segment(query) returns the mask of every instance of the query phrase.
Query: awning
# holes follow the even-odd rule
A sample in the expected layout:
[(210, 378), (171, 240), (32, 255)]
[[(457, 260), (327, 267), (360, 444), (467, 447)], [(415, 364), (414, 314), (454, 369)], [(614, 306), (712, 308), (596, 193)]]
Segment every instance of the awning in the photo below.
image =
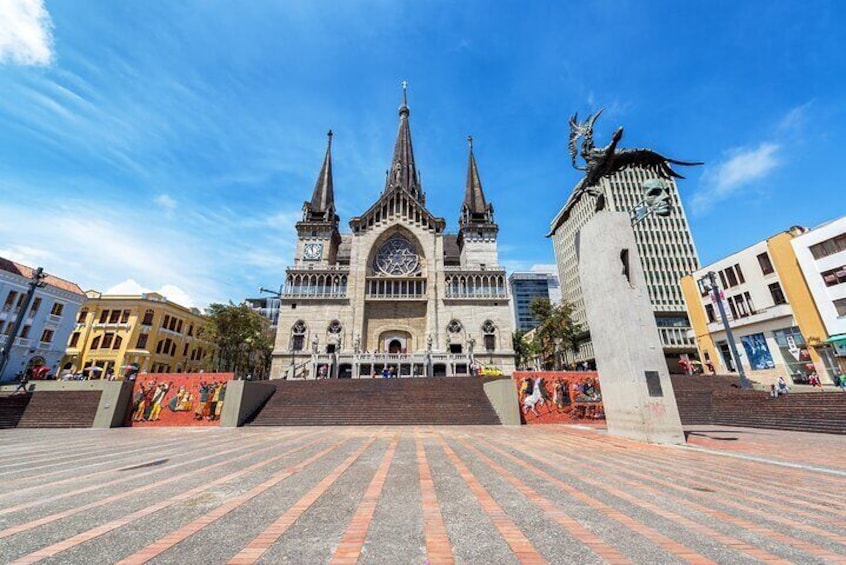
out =
[(826, 343), (843, 346), (846, 346), (846, 334), (839, 334), (830, 337), (824, 342)]

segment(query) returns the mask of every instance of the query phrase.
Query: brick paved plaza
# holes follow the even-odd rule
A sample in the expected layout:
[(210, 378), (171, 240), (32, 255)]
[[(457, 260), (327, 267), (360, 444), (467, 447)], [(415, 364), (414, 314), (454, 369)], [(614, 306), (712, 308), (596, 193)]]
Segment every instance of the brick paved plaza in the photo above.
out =
[(766, 561), (846, 564), (846, 436), (710, 427), (692, 428), (689, 448), (650, 446), (608, 437), (602, 431), (561, 426), (523, 427), (404, 428), (134, 429), (96, 430), (5, 430), (0, 433), (0, 563), (419, 563), (750, 563)]

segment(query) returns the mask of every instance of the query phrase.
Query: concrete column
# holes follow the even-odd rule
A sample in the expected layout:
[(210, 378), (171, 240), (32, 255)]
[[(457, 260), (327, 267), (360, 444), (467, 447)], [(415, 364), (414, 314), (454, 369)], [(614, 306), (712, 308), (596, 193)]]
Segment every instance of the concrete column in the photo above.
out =
[(603, 211), (594, 216), (581, 230), (579, 256), (579, 274), (599, 375), (609, 434), (653, 443), (684, 444), (685, 439), (640, 258), (628, 213)]

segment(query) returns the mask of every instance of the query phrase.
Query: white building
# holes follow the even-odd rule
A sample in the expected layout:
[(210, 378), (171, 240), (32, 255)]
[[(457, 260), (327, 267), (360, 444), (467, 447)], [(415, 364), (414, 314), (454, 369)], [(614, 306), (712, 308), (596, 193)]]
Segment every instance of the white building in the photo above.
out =
[[(679, 372), (678, 359), (683, 355), (692, 355), (695, 351), (695, 343), (689, 335), (690, 324), (685, 311), (685, 305), (679, 285), (681, 278), (699, 268), (699, 259), (675, 181), (665, 180), (668, 185), (673, 209), (668, 217), (650, 216), (633, 228), (668, 366), (671, 372)], [(589, 331), (578, 270), (578, 239), (581, 228), (595, 215), (596, 200), (590, 197), (576, 198), (572, 195), (552, 221), (549, 236), (552, 237), (561, 286), (562, 298), (574, 306), (574, 320)], [(601, 179), (598, 189), (604, 196), (607, 210), (629, 212), (644, 198), (643, 183), (657, 177), (653, 172), (640, 169), (629, 169)], [(594, 356), (590, 335), (586, 336), (574, 361), (592, 360)]]
[(846, 372), (846, 215), (820, 226), (792, 240), (792, 244), (801, 269), (828, 334), (827, 342), (833, 346), (841, 372)]
[(64, 354), (68, 338), (74, 327), (78, 310), (85, 299), (85, 294), (76, 284), (48, 274), (43, 280), (44, 286), (37, 288), (27, 313), (19, 329), (14, 344), (8, 343), (18, 313), (24, 308), (30, 282), (36, 270), (0, 257), (0, 347), (10, 347), (8, 361), (0, 376), (0, 382), (14, 380), (18, 374), (28, 372), (39, 367), (47, 367), (47, 372), (54, 374), (58, 373), (58, 365)]
[(810, 291), (799, 268), (792, 243), (806, 232), (805, 228), (794, 227), (735, 253), (704, 267), (681, 281), (690, 317), (703, 361), (712, 360), (718, 373), (736, 371), (736, 361), (732, 356), (714, 295), (709, 291), (708, 272), (716, 273), (718, 286), (740, 360), (749, 378), (763, 384), (774, 384), (781, 376), (796, 384), (808, 384), (810, 375), (816, 373), (825, 382), (830, 382), (837, 369), (831, 346), (826, 343), (825, 331)]
[(497, 231), (492, 204), (485, 197), (471, 143), (465, 186), (456, 178), (455, 188), (458, 234), (446, 233), (446, 219), (434, 215), (426, 206), (426, 197), (412, 147), (408, 107), (404, 98), (399, 110), (399, 126), (392, 159), (382, 189), (368, 209), (349, 221), (350, 233), (341, 233), (340, 219), (335, 210), (331, 139), (310, 201), (304, 203), (302, 220), (297, 223), (296, 253), (282, 289), (271, 378), (315, 376), (359, 377), (394, 368), (399, 376), (422, 375), (466, 375), (473, 360), (500, 367), (506, 374), (513, 370), (512, 323), (504, 268), (498, 264)]

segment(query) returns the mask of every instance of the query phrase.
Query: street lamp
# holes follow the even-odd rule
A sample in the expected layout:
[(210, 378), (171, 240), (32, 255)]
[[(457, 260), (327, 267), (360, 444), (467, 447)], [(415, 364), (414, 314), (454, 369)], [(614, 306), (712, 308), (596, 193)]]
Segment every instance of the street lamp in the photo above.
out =
[(708, 279), (709, 283), (707, 289), (713, 302), (716, 302), (727, 340), (730, 349), (730, 353), (737, 367), (740, 378), (742, 388), (747, 389), (752, 388), (747, 378), (735, 344), (733, 335), (720, 294), (720, 289), (717, 283), (717, 274), (713, 271), (709, 271), (702, 280)]
[(564, 340), (560, 337), (554, 338), (555, 348), (555, 365), (557, 370), (561, 370), (561, 345)]

